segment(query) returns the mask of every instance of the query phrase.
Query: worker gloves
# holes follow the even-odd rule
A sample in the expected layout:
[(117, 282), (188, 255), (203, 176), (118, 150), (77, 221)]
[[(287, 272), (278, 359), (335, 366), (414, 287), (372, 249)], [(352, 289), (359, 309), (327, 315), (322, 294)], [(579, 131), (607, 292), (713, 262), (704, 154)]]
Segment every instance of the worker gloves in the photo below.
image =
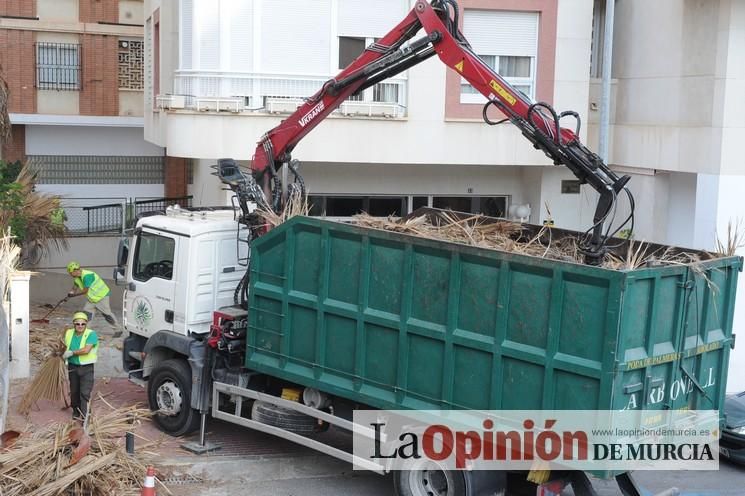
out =
[(68, 350), (63, 353), (62, 358), (66, 360), (73, 356), (73, 352), (69, 350)]

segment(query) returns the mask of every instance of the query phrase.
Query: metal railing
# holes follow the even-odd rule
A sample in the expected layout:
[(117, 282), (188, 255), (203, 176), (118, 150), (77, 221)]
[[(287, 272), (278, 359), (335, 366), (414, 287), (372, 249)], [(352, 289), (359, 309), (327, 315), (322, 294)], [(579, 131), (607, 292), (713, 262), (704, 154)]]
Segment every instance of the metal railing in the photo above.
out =
[(122, 233), (124, 224), (124, 215), (127, 198), (62, 198), (61, 205), (64, 211), (64, 221), (69, 234), (74, 236), (110, 233)]
[(184, 208), (192, 206), (192, 196), (183, 196), (185, 197), (159, 198), (136, 198), (128, 205), (127, 228), (133, 227), (138, 216), (144, 213), (156, 211), (163, 211), (169, 206), (177, 204)]
[[(294, 99), (300, 101), (316, 93), (331, 76), (275, 74), (235, 73), (230, 72), (181, 70), (174, 73), (174, 95), (183, 96), (185, 108), (196, 109), (200, 98), (240, 98), (244, 103), (244, 110), (267, 110), (267, 102), (276, 99)], [(405, 115), (406, 103), (406, 88), (407, 80), (403, 78), (391, 78), (368, 89), (359, 95), (349, 98), (349, 102), (375, 104), (370, 107), (375, 109), (384, 104), (395, 110), (386, 113), (399, 117)]]
[(183, 207), (192, 207), (192, 196), (173, 198), (86, 198), (62, 199), (61, 206), (64, 211), (64, 221), (69, 234), (73, 236), (81, 236), (115, 234), (122, 234), (124, 230), (132, 227), (138, 215), (148, 212), (165, 210), (168, 206), (178, 204)]

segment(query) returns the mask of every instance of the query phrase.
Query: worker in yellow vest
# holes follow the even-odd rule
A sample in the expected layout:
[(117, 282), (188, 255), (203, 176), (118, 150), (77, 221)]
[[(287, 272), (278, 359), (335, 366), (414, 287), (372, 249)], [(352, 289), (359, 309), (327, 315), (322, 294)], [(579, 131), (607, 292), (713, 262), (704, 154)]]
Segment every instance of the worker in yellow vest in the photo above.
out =
[(95, 314), (96, 309), (100, 311), (108, 323), (115, 327), (114, 337), (119, 337), (123, 333), (119, 330), (116, 318), (110, 308), (109, 297), (110, 289), (98, 274), (90, 270), (82, 269), (78, 262), (73, 261), (67, 264), (67, 270), (70, 276), (73, 277), (73, 286), (68, 294), (68, 298), (85, 294), (88, 300), (84, 306), (83, 311), (88, 314), (88, 320), (92, 319)]
[(64, 341), (66, 349), (62, 356), (67, 362), (70, 388), (70, 396), (73, 419), (84, 421), (86, 417), (91, 394), (94, 382), (94, 365), (97, 360), (97, 353), (99, 344), (97, 333), (87, 327), (88, 317), (85, 312), (76, 312), (73, 316), (73, 328), (65, 330)]

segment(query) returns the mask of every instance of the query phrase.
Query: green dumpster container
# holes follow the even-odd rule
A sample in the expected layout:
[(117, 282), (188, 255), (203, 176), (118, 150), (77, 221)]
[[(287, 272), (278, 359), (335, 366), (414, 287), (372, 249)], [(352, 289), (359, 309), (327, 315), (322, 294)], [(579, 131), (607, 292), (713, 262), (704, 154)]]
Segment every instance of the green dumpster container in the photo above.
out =
[(721, 409), (725, 392), (737, 279), (743, 259), (733, 256), (693, 264), (660, 266), (621, 271), (479, 248), (299, 216), (264, 235), (252, 244), (247, 367), (379, 409), (680, 409)]

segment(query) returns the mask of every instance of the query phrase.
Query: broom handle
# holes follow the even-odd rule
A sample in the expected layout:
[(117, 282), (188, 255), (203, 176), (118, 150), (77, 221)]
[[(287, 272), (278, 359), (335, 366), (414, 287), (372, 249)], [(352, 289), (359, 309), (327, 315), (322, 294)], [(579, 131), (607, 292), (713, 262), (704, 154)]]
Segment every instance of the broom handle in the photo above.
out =
[(56, 304), (45, 316), (38, 320), (45, 320), (50, 315), (63, 303), (68, 300), (69, 296), (66, 296)]

